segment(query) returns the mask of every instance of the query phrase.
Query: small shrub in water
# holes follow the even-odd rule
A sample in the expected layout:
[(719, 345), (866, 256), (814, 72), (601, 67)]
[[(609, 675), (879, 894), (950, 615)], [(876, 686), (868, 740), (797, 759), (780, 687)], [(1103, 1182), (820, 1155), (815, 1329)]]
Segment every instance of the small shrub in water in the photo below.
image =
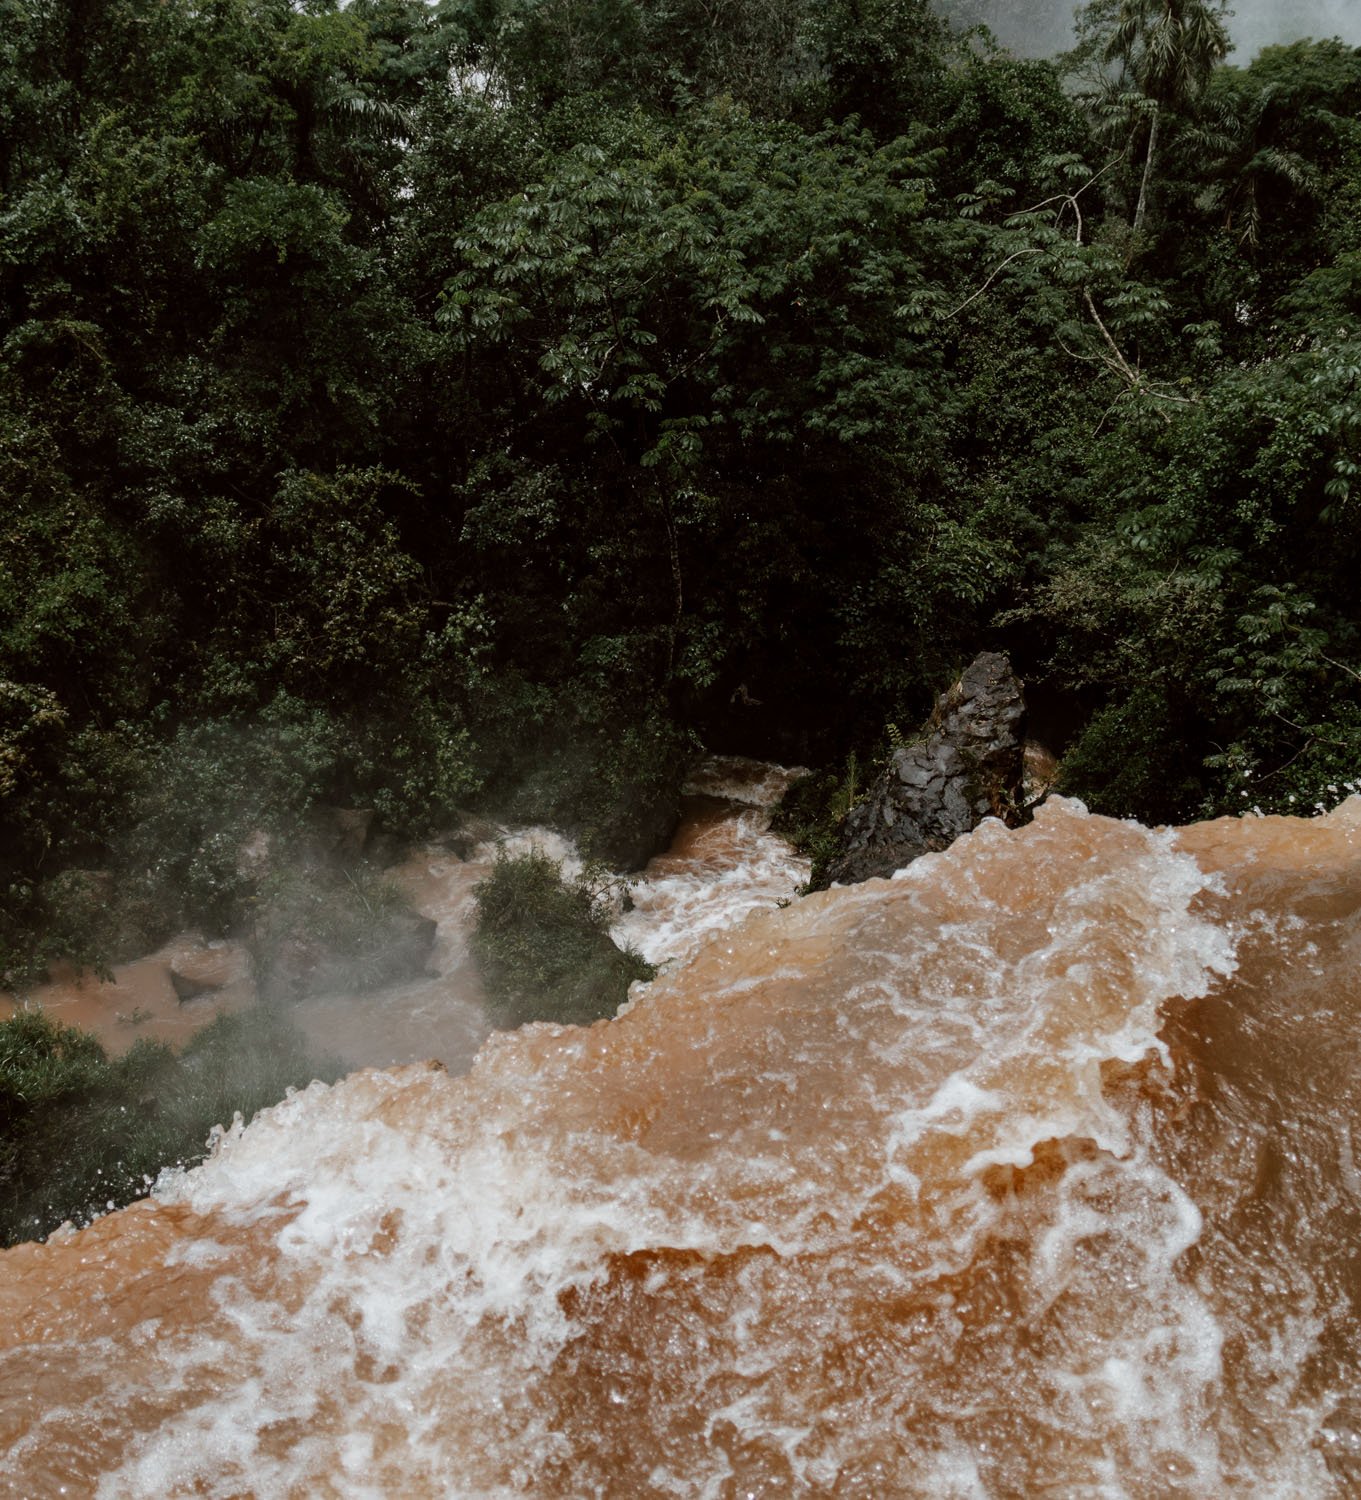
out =
[(499, 857), (490, 875), (475, 888), (479, 919), (471, 942), (493, 1006), (503, 1025), (514, 1026), (535, 1020), (582, 1024), (615, 1014), (635, 979), (650, 979), (656, 971), (632, 949), (622, 949), (609, 937), (611, 885), (588, 875), (565, 881), (558, 864), (538, 849), (524, 854)]

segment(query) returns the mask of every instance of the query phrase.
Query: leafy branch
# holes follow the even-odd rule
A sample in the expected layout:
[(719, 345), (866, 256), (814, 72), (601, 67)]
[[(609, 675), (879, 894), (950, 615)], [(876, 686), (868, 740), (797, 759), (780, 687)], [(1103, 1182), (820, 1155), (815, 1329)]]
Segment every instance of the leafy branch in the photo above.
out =
[[(1150, 381), (1125, 353), (1098, 307), (1092, 287), (1094, 273), (1114, 268), (1104, 263), (1099, 247), (1087, 243), (1082, 199), (1124, 158), (1117, 156), (1073, 190), (1056, 193), (1010, 216), (999, 233), (1007, 236), (1023, 230), (1039, 241), (1010, 251), (971, 295), (941, 317), (943, 321), (952, 320), (985, 295), (1009, 267), (1022, 260), (1037, 256), (1048, 262), (1055, 283), (1077, 286), (1088, 325), (1097, 333), (1099, 344), (1090, 355), (1067, 350), (1073, 357), (1100, 364), (1126, 388), (1126, 394), (1187, 407), (1196, 404), (1195, 398), (1171, 392)], [(1146, 320), (1155, 311), (1162, 311), (1162, 298), (1130, 285), (1119, 296), (1131, 310), (1133, 320)], [(1060, 158), (1052, 164), (1065, 171), (1086, 170), (1072, 158)], [(1172, 420), (1166, 412), (1159, 412), (1165, 422)]]

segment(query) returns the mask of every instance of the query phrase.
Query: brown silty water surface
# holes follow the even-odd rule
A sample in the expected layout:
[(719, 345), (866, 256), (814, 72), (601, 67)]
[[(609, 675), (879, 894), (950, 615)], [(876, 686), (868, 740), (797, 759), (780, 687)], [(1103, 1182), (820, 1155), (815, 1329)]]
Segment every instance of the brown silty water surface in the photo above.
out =
[[(318, 1053), (353, 1067), (407, 1062), (438, 1054), (453, 1068), (466, 1069), (490, 1028), (482, 1008), (483, 988), (466, 946), (474, 908), (473, 887), (491, 868), (495, 849), (487, 845), (466, 862), (438, 846), (419, 850), (387, 873), (413, 908), (438, 923), (427, 977), (362, 994), (338, 993), (310, 998), (290, 1007), (289, 1015)], [(92, 1032), (112, 1055), (122, 1055), (141, 1037), (181, 1047), (219, 1014), (245, 1009), (257, 1002), (258, 990), (248, 944), (233, 941), (205, 943), (197, 934), (186, 932), (148, 956), (115, 967), (107, 982), (90, 973), (63, 972), (21, 995), (0, 993), (0, 1020), (23, 1006), (38, 1007), (60, 1021)], [(170, 970), (178, 965), (211, 978), (211, 986), (187, 1001), (180, 1000)]]
[[(180, 1047), (218, 1015), (253, 1006), (257, 997), (248, 954), (242, 945), (231, 943), (206, 944), (195, 934), (183, 934), (149, 955), (115, 967), (112, 978), (104, 981), (92, 973), (79, 973), (61, 965), (51, 981), (20, 995), (0, 992), (0, 1020), (26, 1005), (42, 1009), (58, 1021), (93, 1033), (111, 1055), (126, 1053), (140, 1037)], [(213, 990), (182, 1002), (171, 980), (171, 965), (184, 958), (191, 958), (216, 971)]]
[(317, 1054), (339, 1058), (347, 1067), (390, 1066), (438, 1056), (451, 1071), (464, 1072), (491, 1028), (483, 1007), (484, 989), (467, 945), (475, 914), (474, 888), (493, 868), (494, 846), (479, 846), (466, 861), (438, 845), (417, 850), (400, 865), (387, 872), (413, 909), (436, 922), (435, 940), (424, 977), (361, 994), (344, 993), (313, 996), (290, 1007), (289, 1014)]
[[(438, 924), (426, 976), (369, 992), (318, 994), (291, 1006), (289, 1013), (317, 1054), (339, 1059), (347, 1067), (386, 1066), (437, 1056), (451, 1072), (465, 1072), (490, 1029), (481, 979), (468, 947), (475, 918), (474, 887), (490, 873), (498, 853), (540, 848), (574, 874), (581, 864), (572, 844), (547, 828), (506, 829), (462, 858), (440, 844), (419, 848), (386, 873), (414, 909)], [(634, 909), (620, 919), (614, 935), (660, 965), (684, 956), (747, 913), (791, 898), (808, 876), (808, 863), (768, 827), (772, 807), (803, 771), (729, 756), (703, 761), (686, 786), (680, 823), (670, 848), (651, 863), (634, 884)], [(0, 992), (0, 1020), (25, 1004), (94, 1033), (112, 1055), (122, 1055), (142, 1036), (180, 1047), (219, 1014), (248, 1008), (259, 998), (248, 946), (241, 942), (212, 942), (186, 932), (152, 954), (116, 967), (111, 980), (67, 971), (19, 996)], [(213, 980), (212, 987), (182, 1002), (171, 979), (171, 966), (188, 962)]]
[(820, 894), (747, 919), (590, 1030), (537, 1026), (490, 1039), (465, 1078), (413, 1066), (315, 1086), (227, 1134), (201, 1169), (163, 1179), (154, 1197), (74, 1235), (0, 1255), (0, 1484), (23, 1496), (849, 1496), (1332, 1496), (1361, 1489), (1358, 1345), (1361, 801), (1321, 819), (1229, 819), (1167, 834), (1094, 817), (1056, 799), (1023, 831), (984, 827), (898, 878)]

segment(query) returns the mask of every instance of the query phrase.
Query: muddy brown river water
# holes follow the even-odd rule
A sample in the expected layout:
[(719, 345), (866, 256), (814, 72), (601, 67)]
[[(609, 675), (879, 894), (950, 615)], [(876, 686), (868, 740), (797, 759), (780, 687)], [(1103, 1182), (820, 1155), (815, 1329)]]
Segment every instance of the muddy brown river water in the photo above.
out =
[[(514, 828), (477, 847), (465, 860), (439, 845), (418, 849), (385, 873), (413, 909), (437, 923), (427, 976), (360, 994), (337, 993), (314, 996), (291, 1006), (289, 1013), (316, 1051), (352, 1067), (383, 1066), (438, 1057), (452, 1073), (466, 1071), (492, 1027), (483, 1009), (484, 990), (467, 946), (475, 915), (474, 887), (491, 872), (498, 851), (542, 850), (574, 875), (582, 865), (572, 844), (547, 828)], [(768, 827), (772, 808), (802, 771), (726, 756), (703, 761), (686, 785), (681, 819), (670, 847), (631, 882), (630, 912), (621, 913), (613, 934), (658, 965), (671, 964), (752, 911), (791, 899), (808, 876), (808, 863)], [(258, 997), (246, 944), (214, 941), (186, 932), (151, 954), (116, 967), (110, 980), (66, 970), (22, 995), (0, 994), (0, 1019), (27, 1004), (95, 1034), (111, 1054), (122, 1055), (141, 1036), (179, 1047), (218, 1014), (248, 1008)], [(181, 1000), (172, 980), (172, 967), (187, 965), (214, 978), (215, 986), (189, 1001)]]
[(715, 927), (612, 1020), (584, 1030), (540, 1025), (489, 1037), (465, 1077), (417, 1064), (313, 1086), (225, 1136), (203, 1167), (162, 1178), (153, 1197), (75, 1234), (0, 1255), (0, 1492), (29, 1496), (778, 1497), (1315, 1497), (1361, 1494), (1361, 799), (1314, 820), (1228, 819), (1169, 832), (1100, 819), (1058, 798), (1018, 833), (991, 824), (897, 877), (758, 909), (734, 928)]

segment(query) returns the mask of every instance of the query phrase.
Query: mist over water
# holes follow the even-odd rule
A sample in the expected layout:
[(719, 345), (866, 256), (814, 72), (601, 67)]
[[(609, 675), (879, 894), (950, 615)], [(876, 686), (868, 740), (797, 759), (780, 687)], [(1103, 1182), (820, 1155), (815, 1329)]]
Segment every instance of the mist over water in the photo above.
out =
[[(1232, 8), (1230, 28), (1236, 48), (1233, 60), (1244, 64), (1264, 46), (1295, 41), (1306, 37), (1323, 38), (1336, 36), (1353, 45), (1361, 45), (1361, 0), (1252, 0), (1240, 0)], [(1073, 36), (1072, 20), (1075, 7), (1066, 0), (957, 0), (946, 7), (955, 20), (967, 24), (986, 23), (1006, 47), (1025, 56), (1050, 56), (1071, 45)]]

